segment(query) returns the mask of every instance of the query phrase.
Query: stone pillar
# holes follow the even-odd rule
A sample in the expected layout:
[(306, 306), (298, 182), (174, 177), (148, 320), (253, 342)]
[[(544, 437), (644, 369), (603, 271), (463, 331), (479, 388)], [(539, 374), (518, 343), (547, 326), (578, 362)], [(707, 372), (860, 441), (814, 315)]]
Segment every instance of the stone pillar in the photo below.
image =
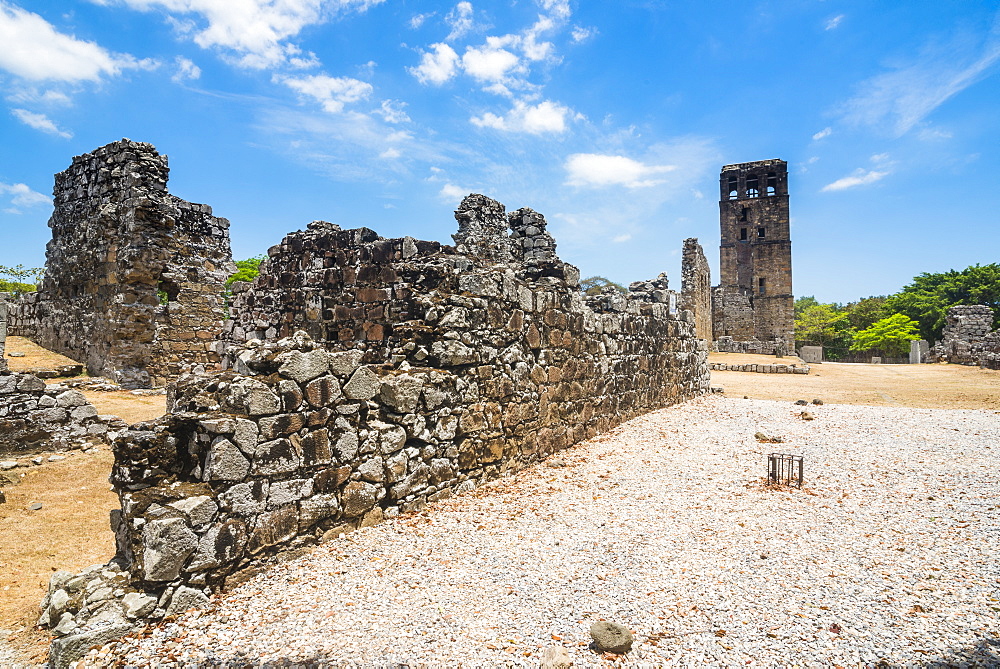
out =
[(920, 364), (926, 361), (929, 349), (929, 343), (925, 340), (914, 340), (910, 342), (909, 364)]
[(712, 289), (711, 284), (710, 269), (702, 248), (696, 238), (684, 239), (681, 272), (681, 298), (682, 308), (692, 311), (695, 321), (696, 337), (708, 340), (713, 339)]

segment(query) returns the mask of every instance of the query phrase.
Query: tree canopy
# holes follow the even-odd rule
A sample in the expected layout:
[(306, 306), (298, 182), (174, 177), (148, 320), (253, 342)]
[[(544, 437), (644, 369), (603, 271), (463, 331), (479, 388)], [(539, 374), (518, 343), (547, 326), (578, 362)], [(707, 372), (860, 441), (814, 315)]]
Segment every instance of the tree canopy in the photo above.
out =
[(243, 260), (236, 260), (235, 263), (238, 269), (237, 272), (230, 276), (225, 283), (227, 287), (236, 281), (251, 282), (259, 275), (260, 264), (266, 259), (266, 256), (261, 255)]
[(0, 292), (10, 292), (16, 294), (20, 294), (35, 291), (44, 271), (44, 268), (26, 268), (21, 264), (11, 267), (0, 265), (0, 276), (11, 277), (7, 279), (0, 278)]
[(627, 292), (625, 288), (619, 284), (612, 281), (602, 276), (593, 276), (580, 280), (580, 288), (588, 295), (598, 295), (607, 287), (613, 288), (619, 292), (623, 293)]
[(853, 342), (849, 348), (853, 351), (879, 351), (886, 355), (892, 355), (899, 356), (904, 355), (909, 351), (910, 341), (921, 339), (917, 323), (904, 315), (897, 313), (877, 321), (867, 328), (857, 332), (853, 336)]
[(979, 304), (988, 306), (994, 310), (994, 329), (1000, 325), (1000, 264), (993, 263), (986, 265), (974, 265), (960, 271), (955, 270), (939, 273), (922, 273), (900, 291), (887, 299), (887, 306), (891, 311), (904, 314), (918, 323), (921, 337), (929, 341), (940, 339), (948, 307), (963, 304)]
[(850, 341), (850, 325), (846, 315), (836, 304), (821, 304), (810, 298), (801, 298), (806, 301), (804, 306), (798, 310), (799, 315), (795, 320), (795, 332), (797, 340), (804, 343), (814, 345), (847, 347)]

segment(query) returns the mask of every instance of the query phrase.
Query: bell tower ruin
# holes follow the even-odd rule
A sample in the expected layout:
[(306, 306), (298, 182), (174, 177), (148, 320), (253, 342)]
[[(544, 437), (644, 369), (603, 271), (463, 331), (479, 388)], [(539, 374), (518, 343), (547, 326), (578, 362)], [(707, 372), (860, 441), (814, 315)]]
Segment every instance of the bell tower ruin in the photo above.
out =
[(713, 336), (720, 350), (773, 353), (782, 345), (789, 351), (794, 345), (794, 318), (792, 285), (787, 162), (773, 159), (723, 166), (720, 177), (720, 285), (713, 289)]

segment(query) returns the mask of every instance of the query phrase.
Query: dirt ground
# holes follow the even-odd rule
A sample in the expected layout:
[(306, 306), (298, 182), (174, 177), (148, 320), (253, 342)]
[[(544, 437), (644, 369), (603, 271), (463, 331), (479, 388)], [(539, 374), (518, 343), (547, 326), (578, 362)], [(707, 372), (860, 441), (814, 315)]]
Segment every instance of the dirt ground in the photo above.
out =
[[(98, 410), (100, 414), (115, 415), (130, 423), (152, 420), (165, 414), (166, 395), (137, 396), (127, 391), (92, 391), (84, 389), (82, 391), (87, 398)], [(23, 337), (11, 336), (6, 339), (7, 364), (12, 372), (33, 372), (52, 369), (63, 365), (76, 364), (74, 360), (62, 355), (48, 350)], [(51, 383), (86, 378), (85, 374), (79, 377), (47, 379), (47, 383)], [(12, 352), (24, 353), (24, 357), (9, 357)]]
[[(108, 479), (114, 458), (106, 446), (92, 455), (76, 451), (57, 454), (66, 460), (48, 462), (49, 453), (43, 454), (44, 464), (36, 467), (15, 469), (1, 474), (15, 477), (19, 484), (2, 486), (7, 502), (0, 506), (0, 630), (12, 632), (6, 639), (0, 632), (0, 643), (5, 642), (19, 653), (23, 662), (44, 662), (50, 636), (33, 628), (51, 575), (56, 570), (78, 571), (93, 564), (103, 564), (114, 555), (114, 540), (109, 523), (109, 512), (119, 507), (117, 496), (111, 491)], [(115, 415), (130, 423), (155, 419), (165, 413), (166, 395), (137, 396), (127, 391), (109, 392), (82, 390), (85, 395), (101, 414)], [(6, 357), (10, 370), (20, 372), (48, 369), (74, 363), (71, 359), (45, 349), (24, 338), (7, 337), (6, 352), (24, 352), (24, 357)], [(43, 507), (36, 511), (28, 507), (39, 501)], [(50, 383), (68, 380), (60, 378), (46, 380)]]
[[(943, 364), (901, 365), (881, 365), (825, 362), (811, 365), (809, 375), (718, 371), (711, 371), (712, 386), (722, 386), (727, 396), (790, 401), (820, 399), (827, 403), (881, 406), (904, 406), (924, 408), (1000, 410), (1000, 371), (981, 369), (977, 367)], [(792, 357), (777, 359), (773, 356), (713, 353), (709, 355), (709, 362), (736, 364), (752, 363), (771, 364), (778, 362), (802, 364), (800, 359)]]
[[(95, 455), (74, 451), (61, 454), (67, 459), (27, 469), (19, 468), (3, 473), (19, 477), (21, 483), (2, 487), (8, 501), (0, 506), (0, 629), (14, 632), (6, 642), (22, 653), (23, 661), (40, 662), (45, 660), (50, 635), (33, 629), (40, 612), (39, 605), (45, 594), (51, 574), (57, 570), (78, 571), (90, 565), (106, 563), (114, 554), (114, 541), (109, 522), (109, 511), (119, 507), (117, 496), (111, 492), (108, 480), (113, 458), (109, 448), (101, 448)], [(29, 506), (36, 502), (43, 504), (41, 510), (31, 510)]]

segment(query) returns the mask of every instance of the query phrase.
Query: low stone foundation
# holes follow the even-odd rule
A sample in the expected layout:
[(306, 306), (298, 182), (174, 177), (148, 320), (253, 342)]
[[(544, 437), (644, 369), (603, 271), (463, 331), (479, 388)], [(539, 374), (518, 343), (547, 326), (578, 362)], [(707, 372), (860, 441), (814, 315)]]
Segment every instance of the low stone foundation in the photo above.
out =
[(793, 364), (788, 365), (780, 364), (741, 364), (709, 363), (710, 370), (764, 373), (803, 374), (809, 374), (810, 368), (806, 365), (800, 366)]
[(89, 403), (81, 392), (74, 390), (49, 390), (42, 379), (31, 374), (14, 373), (4, 370), (0, 372), (0, 458), (13, 458), (51, 450), (66, 450), (72, 448), (83, 448), (91, 444), (104, 443), (109, 429), (107, 420), (99, 415), (97, 409)]

